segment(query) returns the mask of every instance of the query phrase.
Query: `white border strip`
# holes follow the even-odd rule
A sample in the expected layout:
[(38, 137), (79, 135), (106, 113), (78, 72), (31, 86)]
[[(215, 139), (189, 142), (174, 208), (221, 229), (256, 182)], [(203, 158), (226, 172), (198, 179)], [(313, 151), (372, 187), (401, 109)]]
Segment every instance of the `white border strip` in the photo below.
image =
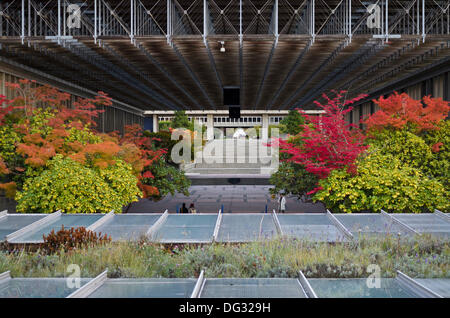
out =
[(108, 221), (114, 218), (114, 210), (111, 210), (111, 211), (92, 224), (88, 227), (87, 226), (86, 230), (94, 231), (104, 224)]
[(204, 277), (204, 270), (202, 270), (197, 280), (196, 284), (190, 297), (191, 298), (199, 298), (200, 294), (201, 291), (204, 283), (205, 278)]
[(164, 213), (158, 219), (148, 230), (146, 233), (146, 236), (151, 239), (152, 239), (154, 234), (163, 224), (166, 220), (168, 215), (168, 210), (166, 209)]
[(279, 235), (284, 235), (283, 231), (282, 230), (281, 225), (280, 223), (276, 212), (274, 208), (272, 212), (273, 219)]
[(306, 296), (309, 298), (318, 298), (317, 294), (315, 292), (301, 270), (299, 272), (299, 280), (301, 285), (306, 292)]
[(40, 227), (53, 221), (61, 216), (61, 210), (57, 210), (59, 211), (50, 214), (47, 216), (16, 231), (6, 236), (6, 241), (9, 242), (25, 233), (33, 230)]
[(353, 235), (331, 212), (330, 212), (327, 208), (327, 214), (329, 218), (334, 224), (346, 237), (352, 239), (353, 241), (354, 237)]
[(87, 283), (83, 286), (66, 297), (67, 298), (86, 298), (96, 290), (104, 284), (104, 283), (107, 279), (107, 271), (109, 270), (106, 270), (100, 274)]
[(3, 283), (4, 283), (10, 280), (11, 279), (10, 272), (11, 271), (7, 271), (5, 272), (0, 274), (0, 284)]
[(399, 220), (390, 214), (386, 213), (382, 208), (381, 210), (381, 214), (390, 218), (391, 220), (399, 225), (408, 231), (418, 235), (420, 235), (422, 234), (415, 230), (411, 227)]
[(444, 297), (430, 289), (424, 286), (410, 277), (403, 273), (397, 270), (397, 275), (396, 279), (409, 289), (411, 290), (420, 296), (427, 298), (444, 298)]
[(213, 242), (216, 242), (218, 237), (219, 231), (221, 225), (222, 219), (222, 210), (220, 209), (219, 208), (218, 215), (215, 226), (213, 234)]
[(8, 214), (8, 210), (3, 210), (5, 211), (1, 211), (0, 214), (0, 219), (7, 216)]
[(447, 214), (440, 211), (436, 209), (434, 210), (434, 214), (447, 221), (450, 221), (450, 215)]

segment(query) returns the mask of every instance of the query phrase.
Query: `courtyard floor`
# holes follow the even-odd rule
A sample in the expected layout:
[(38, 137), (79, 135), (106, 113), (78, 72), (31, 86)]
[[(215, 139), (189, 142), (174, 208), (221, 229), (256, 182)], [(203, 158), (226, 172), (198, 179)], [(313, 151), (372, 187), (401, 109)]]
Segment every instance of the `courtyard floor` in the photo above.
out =
[[(179, 192), (174, 195), (169, 195), (157, 202), (151, 201), (147, 199), (142, 199), (138, 202), (134, 203), (128, 208), (127, 213), (160, 213), (168, 209), (169, 212), (176, 212), (185, 202), (187, 207), (193, 202), (198, 213), (215, 213), (223, 206), (223, 213), (256, 213), (265, 212), (267, 206), (267, 213), (277, 208), (277, 199), (272, 199), (269, 192), (270, 186), (266, 185), (213, 185), (204, 186), (196, 185), (189, 188), (190, 196), (185, 196)], [(295, 197), (286, 197), (286, 213), (323, 213), (327, 211), (322, 203), (306, 203), (302, 202)]]

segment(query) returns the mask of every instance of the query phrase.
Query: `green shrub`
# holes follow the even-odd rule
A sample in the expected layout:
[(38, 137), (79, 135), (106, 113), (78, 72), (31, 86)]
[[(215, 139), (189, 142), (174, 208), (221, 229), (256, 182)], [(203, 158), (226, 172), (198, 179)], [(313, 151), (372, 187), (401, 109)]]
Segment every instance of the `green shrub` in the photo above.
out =
[(439, 128), (441, 129), (426, 132), (422, 137), (432, 150), (432, 157), (429, 162), (425, 170), (429, 174), (433, 176), (443, 183), (447, 190), (450, 186), (450, 121), (447, 120), (440, 123)]
[(306, 171), (304, 166), (290, 162), (280, 162), (280, 164), (277, 172), (273, 173), (270, 178), (269, 181), (274, 187), (270, 189), (271, 194), (275, 195), (281, 192), (283, 192), (288, 195), (290, 194), (295, 195), (299, 198), (310, 191), (316, 187), (318, 179), (316, 176)]
[(321, 201), (334, 212), (354, 212), (367, 210), (377, 212), (381, 209), (391, 212), (412, 212), (417, 213), (425, 211), (432, 211), (436, 208), (445, 211), (449, 209), (449, 195), (443, 185), (435, 179), (428, 179), (421, 170), (409, 166), (396, 157), (378, 151), (374, 152), (359, 162), (357, 175), (353, 177), (344, 170), (334, 170), (327, 179), (323, 179), (319, 183), (323, 189), (316, 193), (313, 199), (317, 201)]
[(173, 195), (177, 192), (182, 193), (187, 196), (189, 195), (189, 188), (191, 184), (190, 180), (186, 177), (184, 171), (180, 170), (176, 167), (160, 159), (153, 163), (153, 165), (149, 168), (154, 178), (144, 178), (142, 181), (143, 184), (155, 187), (158, 189), (159, 194), (151, 198), (156, 201), (161, 199), (170, 193)]
[(297, 110), (290, 110), (288, 116), (285, 117), (280, 123), (281, 134), (282, 133), (286, 133), (292, 135), (296, 135), (300, 133), (303, 129), (302, 125), (305, 123), (305, 119), (303, 115)]
[(39, 176), (27, 178), (23, 187), (23, 191), (17, 192), (16, 197), (18, 203), (16, 211), (30, 213), (37, 212), (50, 213), (60, 210), (66, 213), (106, 213), (113, 209), (120, 213), (123, 206), (136, 200), (142, 193), (138, 190), (136, 177), (132, 173), (131, 166), (118, 159), (114, 165), (106, 169), (90, 168), (68, 158), (58, 155), (48, 162), (46, 169)]
[(433, 157), (431, 149), (421, 137), (410, 132), (405, 129), (401, 130), (390, 130), (386, 129), (376, 134), (376, 138), (370, 141), (371, 144), (377, 148), (380, 154), (387, 155), (391, 155), (397, 157), (402, 162), (410, 166), (424, 170), (432, 158)]
[(159, 131), (163, 132), (161, 131), (167, 131), (168, 133), (170, 126), (171, 128), (171, 121), (161, 121), (158, 123)]
[(193, 122), (191, 122), (185, 112), (186, 111), (179, 110), (175, 111), (173, 119), (172, 119), (170, 127), (175, 129), (178, 128), (183, 128), (192, 131), (194, 130), (194, 126)]

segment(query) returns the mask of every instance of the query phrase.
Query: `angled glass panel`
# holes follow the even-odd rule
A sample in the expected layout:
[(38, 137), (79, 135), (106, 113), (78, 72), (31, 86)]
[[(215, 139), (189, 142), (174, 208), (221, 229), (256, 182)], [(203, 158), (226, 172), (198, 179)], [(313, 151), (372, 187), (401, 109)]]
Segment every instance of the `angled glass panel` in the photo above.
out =
[(386, 216), (379, 214), (333, 214), (356, 238), (361, 234), (367, 236), (372, 236), (385, 235), (386, 233), (395, 234), (408, 235), (409, 233), (396, 223), (391, 220)]
[(212, 240), (214, 229), (217, 219), (217, 214), (171, 214), (173, 215), (168, 215), (166, 220), (158, 231), (154, 234), (154, 240), (159, 242), (168, 243), (199, 242), (211, 242)]
[(217, 240), (220, 242), (244, 242), (269, 239), (278, 234), (276, 228), (273, 218), (271, 214), (258, 214), (223, 214)]
[(0, 218), (0, 241), (4, 241), (6, 238), (6, 236), (24, 227), (41, 219), (47, 215), (43, 215), (45, 214), (40, 215), (32, 214), (7, 214), (7, 216)]
[(343, 233), (335, 226), (326, 214), (277, 214), (284, 235), (297, 238), (311, 241), (326, 242), (346, 241), (347, 240)]
[(309, 283), (319, 298), (416, 298), (420, 296), (401, 286), (395, 278), (381, 278), (380, 284), (380, 288), (369, 288), (367, 285), (367, 278), (345, 279), (321, 279), (308, 278)]
[(426, 287), (435, 292), (443, 297), (450, 298), (450, 278), (443, 278), (421, 279), (417, 279), (415, 278), (414, 280)]
[[(67, 278), (13, 278), (3, 283), (0, 283), (0, 298), (64, 298), (77, 290), (76, 287), (70, 289)], [(80, 287), (81, 287), (91, 280), (88, 278), (80, 278)]]
[(427, 233), (438, 236), (443, 238), (450, 239), (450, 221), (447, 221), (440, 217), (434, 214), (430, 213), (428, 214), (390, 214), (394, 217), (415, 230), (420, 233)]
[(203, 289), (201, 293), (201, 298), (305, 298), (306, 296), (298, 280), (296, 279), (274, 278), (228, 278), (220, 279), (206, 279)]
[(108, 280), (99, 288), (88, 297), (90, 298), (190, 298), (196, 283), (197, 279), (184, 279), (170, 278), (168, 279), (112, 279)]
[(19, 236), (10, 241), (13, 243), (38, 243), (43, 241), (43, 235), (48, 235), (52, 230), (57, 231), (61, 229), (63, 224), (65, 228), (78, 227), (87, 227), (95, 222), (105, 215), (103, 214), (64, 214), (52, 221), (48, 224), (45, 224), (29, 232)]
[(162, 214), (117, 214), (110, 220), (95, 230), (98, 233), (106, 234), (111, 237), (113, 241), (118, 241), (137, 240), (143, 235), (145, 235), (148, 230), (159, 218)]

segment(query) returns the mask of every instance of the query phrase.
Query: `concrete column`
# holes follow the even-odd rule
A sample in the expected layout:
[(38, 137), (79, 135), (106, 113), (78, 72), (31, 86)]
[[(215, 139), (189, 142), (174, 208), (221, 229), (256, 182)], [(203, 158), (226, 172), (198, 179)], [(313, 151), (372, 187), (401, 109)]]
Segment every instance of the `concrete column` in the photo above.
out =
[(153, 132), (158, 132), (159, 130), (158, 115), (153, 115)]
[(263, 140), (267, 140), (268, 138), (269, 121), (269, 117), (268, 114), (263, 114), (262, 116), (262, 120), (261, 135)]
[(207, 140), (209, 141), (214, 139), (214, 125), (213, 114), (207, 114)]

